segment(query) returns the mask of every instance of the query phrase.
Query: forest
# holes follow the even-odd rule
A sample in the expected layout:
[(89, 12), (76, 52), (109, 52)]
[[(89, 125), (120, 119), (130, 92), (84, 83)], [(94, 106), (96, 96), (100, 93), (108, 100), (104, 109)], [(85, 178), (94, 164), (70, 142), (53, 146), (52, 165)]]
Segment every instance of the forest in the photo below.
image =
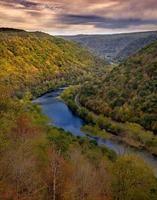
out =
[(124, 122), (128, 121), (137, 123), (144, 127), (146, 130), (150, 130), (157, 134), (157, 92), (157, 53), (157, 42), (154, 43), (141, 50), (138, 54), (132, 56), (116, 67), (112, 71), (106, 75), (102, 74), (102, 76), (91, 80), (90, 82), (86, 82), (81, 89), (80, 98), (80, 102), (88, 108), (92, 110), (98, 114), (102, 114), (108, 117), (110, 117), (114, 120), (120, 122)]
[(15, 96), (22, 98), (23, 94), (27, 91), (31, 91), (34, 96), (38, 96), (42, 93), (46, 92), (50, 89), (58, 87), (65, 84), (72, 84), (76, 83), (85, 77), (87, 77), (90, 72), (92, 67), (96, 67), (104, 65), (104, 61), (99, 59), (95, 57), (85, 49), (81, 48), (76, 43), (68, 42), (62, 39), (51, 36), (45, 33), (37, 32), (29, 33), (25, 31), (21, 30), (3, 29), (3, 27), (0, 31), (0, 65), (1, 69), (0, 74), (0, 84), (5, 86), (9, 88), (13, 92)]
[[(0, 29), (0, 141), (0, 199), (5, 200), (157, 200), (157, 180), (150, 166), (139, 156), (126, 154), (119, 155), (106, 147), (98, 145), (95, 141), (91, 141), (86, 137), (75, 137), (70, 133), (58, 128), (49, 125), (49, 119), (41, 113), (41, 109), (39, 105), (32, 104), (32, 99), (58, 87), (68, 85), (75, 85), (65, 90), (62, 97), (72, 109), (77, 111), (89, 123), (89, 127), (82, 127), (89, 131), (100, 129), (98, 134), (102, 134), (101, 129), (104, 124), (108, 127), (108, 132), (118, 133), (123, 135), (124, 133), (116, 123), (119, 122), (125, 127), (135, 123), (138, 127), (134, 133), (138, 133), (137, 138), (146, 138), (146, 148), (155, 153), (156, 136), (153, 135), (156, 133), (156, 95), (155, 91), (156, 85), (156, 43), (142, 50), (139, 54), (130, 58), (119, 66), (110, 66), (104, 61), (94, 56), (87, 50), (72, 42), (68, 42), (58, 38), (40, 32), (30, 33), (22, 30), (4, 29)], [(78, 94), (78, 100), (82, 107), (77, 110), (76, 94)], [(150, 132), (149, 141), (147, 138)], [(125, 88), (124, 92), (121, 88)], [(131, 124), (123, 124), (127, 122)]]
[(153, 42), (152, 44), (146, 47), (136, 54), (132, 56), (118, 65), (105, 67), (102, 72), (102, 68), (89, 79), (79, 86), (71, 88), (64, 92), (63, 98), (71, 108), (87, 121), (89, 125), (88, 129), (99, 129), (96, 131), (92, 132), (93, 135), (97, 135), (101, 131), (101, 137), (106, 137), (101, 130), (105, 131), (112, 134), (114, 136), (119, 140), (129, 145), (139, 149), (145, 149), (155, 155), (157, 154), (157, 138), (156, 134), (157, 114), (157, 63), (156, 56), (157, 42)]

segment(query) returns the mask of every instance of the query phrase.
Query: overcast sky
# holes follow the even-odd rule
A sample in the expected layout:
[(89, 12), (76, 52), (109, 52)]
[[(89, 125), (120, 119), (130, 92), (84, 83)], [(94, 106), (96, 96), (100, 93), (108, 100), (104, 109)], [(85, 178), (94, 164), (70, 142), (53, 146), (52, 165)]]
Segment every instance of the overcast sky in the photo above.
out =
[(44, 31), (54, 35), (59, 34), (102, 34), (126, 32), (130, 32), (152, 30), (157, 30), (157, 0), (0, 0), (0, 27), (8, 27), (19, 28), (28, 30), (33, 31), (35, 30)]

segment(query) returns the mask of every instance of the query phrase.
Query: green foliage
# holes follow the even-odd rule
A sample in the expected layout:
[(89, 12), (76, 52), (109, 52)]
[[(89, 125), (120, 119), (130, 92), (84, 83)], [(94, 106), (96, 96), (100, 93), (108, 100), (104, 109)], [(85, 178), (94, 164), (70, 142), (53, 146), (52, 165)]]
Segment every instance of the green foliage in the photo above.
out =
[[(76, 96), (79, 92), (80, 91), (78, 87), (74, 87), (67, 88), (61, 95), (71, 109), (78, 114), (81, 118), (85, 120), (88, 125), (83, 128), (85, 132), (90, 135), (102, 137), (101, 138), (107, 137), (105, 131), (114, 135), (118, 137), (117, 139), (128, 144), (129, 145), (140, 149), (143, 148), (147, 150), (151, 153), (155, 155), (157, 155), (157, 138), (153, 133), (153, 132), (145, 130), (142, 126), (136, 123), (128, 122), (118, 122), (119, 115), (121, 115), (126, 119), (127, 118), (127, 114), (126, 113), (130, 113), (130, 109), (124, 105), (123, 110), (121, 107), (119, 111), (120, 112), (115, 113), (117, 121), (113, 120), (109, 117), (105, 117), (103, 114), (97, 115), (90, 111), (86, 108), (79, 104), (78, 106), (79, 101), (78, 103), (76, 100)], [(125, 112), (125, 115), (122, 115), (124, 108)], [(154, 127), (156, 127), (156, 125), (154, 122)], [(109, 135), (108, 133), (107, 136)]]
[(113, 183), (112, 181), (113, 189), (113, 199), (118, 200), (133, 200), (131, 199), (138, 200), (152, 200), (156, 198), (156, 183), (151, 170), (144, 161), (139, 158), (135, 156), (126, 155), (126, 156), (119, 157), (114, 165), (112, 170), (113, 176)]
[[(33, 33), (28, 33), (22, 30), (0, 29), (0, 65), (1, 69), (0, 76), (0, 177), (0, 199), (6, 200), (10, 199), (14, 200), (19, 199), (41, 200), (50, 199), (63, 199), (67, 200), (72, 199), (84, 200), (111, 199), (117, 199), (118, 196), (120, 200), (130, 199), (155, 200), (157, 196), (156, 183), (151, 170), (140, 160), (134, 158), (125, 156), (118, 158), (114, 152), (105, 147), (99, 147), (95, 141), (91, 141), (86, 137), (77, 138), (62, 130), (48, 125), (48, 118), (41, 113), (40, 107), (31, 103), (32, 94), (37, 95), (64, 83), (72, 83), (82, 80), (85, 74), (91, 80), (91, 64), (95, 64), (95, 59), (86, 51), (74, 44), (50, 36), (39, 32)], [(144, 145), (149, 146), (153, 153), (156, 149), (156, 139), (153, 135), (149, 134), (150, 137), (138, 126), (134, 124), (126, 124), (125, 128), (114, 122), (109, 118), (99, 117), (85, 108), (79, 108), (74, 99), (76, 92), (79, 92), (79, 87), (76, 88), (72, 87), (65, 91), (62, 97), (67, 101), (74, 111), (79, 113), (86, 121), (93, 125), (83, 127), (92, 134), (102, 135), (107, 137), (106, 132), (101, 130), (103, 127), (118, 134), (125, 133), (134, 128), (134, 137), (141, 141)], [(88, 92), (89, 97), (97, 92), (97, 86), (93, 92)], [(150, 123), (149, 117), (145, 117), (145, 124)], [(109, 110), (106, 103), (106, 112)], [(153, 124), (154, 129), (157, 124)], [(120, 191), (122, 187), (122, 194)]]
[(68, 150), (69, 150), (70, 146), (74, 141), (74, 139), (70, 133), (65, 133), (63, 130), (55, 128), (49, 128), (48, 135), (48, 140), (54, 144), (57, 150), (60, 151), (61, 154), (67, 154)]
[(82, 132), (83, 130), (86, 134), (87, 132), (87, 135), (91, 136), (95, 136), (105, 139), (110, 138), (110, 137), (109, 133), (104, 130), (101, 129), (97, 126), (88, 125), (84, 125), (82, 128)]
[(135, 55), (134, 55), (118, 66), (114, 67), (110, 73), (104, 74), (100, 76), (94, 77), (91, 81), (87, 82), (82, 86), (80, 94), (80, 100), (81, 104), (98, 114), (102, 114), (108, 116), (117, 121), (122, 122), (135, 122), (140, 124), (146, 129), (154, 131), (156, 134), (156, 126), (155, 126), (157, 118), (157, 79), (156, 81), (157, 73), (157, 59), (156, 55), (157, 47), (157, 42), (154, 42), (153, 44), (145, 48)]
[(65, 41), (61, 39), (51, 36), (47, 34), (35, 32), (36, 33), (30, 33), (23, 31), (18, 31), (10, 29), (6, 31), (1, 30), (0, 35), (0, 66), (1, 70), (0, 75), (0, 84), (7, 86), (21, 99), (25, 91), (30, 91), (36, 96), (48, 91), (49, 90), (65, 84), (72, 84), (76, 83), (81, 80), (91, 72), (92, 66), (97, 66), (103, 62), (99, 60), (91, 55), (87, 50), (82, 48), (78, 45), (74, 43)]

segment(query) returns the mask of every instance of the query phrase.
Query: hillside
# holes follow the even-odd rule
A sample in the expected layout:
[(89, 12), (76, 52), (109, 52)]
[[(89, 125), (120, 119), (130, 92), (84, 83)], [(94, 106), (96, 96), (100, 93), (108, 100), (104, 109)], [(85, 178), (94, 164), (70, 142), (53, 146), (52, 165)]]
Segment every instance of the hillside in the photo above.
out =
[(157, 134), (157, 42), (156, 42), (146, 47), (139, 52), (135, 55), (131, 57), (121, 64), (113, 69), (111, 72), (104, 76), (103, 73), (101, 78), (99, 77), (96, 79), (86, 83), (82, 88), (80, 98), (82, 104), (89, 108), (97, 113), (106, 115), (117, 121), (122, 122), (135, 122), (141, 124), (145, 128), (149, 130), (153, 130)]
[(11, 89), (12, 91), (16, 92), (16, 95), (21, 96), (23, 92), (30, 89), (33, 93), (38, 94), (53, 88), (60, 85), (76, 82), (86, 74), (87, 75), (90, 71), (92, 66), (96, 66), (100, 64), (99, 60), (92, 55), (85, 49), (76, 44), (49, 35), (41, 32), (34, 32), (32, 33), (21, 30), (0, 28), (0, 33), (0, 84)]
[[(157, 181), (151, 168), (142, 158), (134, 155), (116, 155), (116, 153), (104, 146), (99, 146), (96, 141), (90, 140), (86, 137), (75, 137), (70, 133), (55, 127), (51, 123), (52, 121), (42, 114), (41, 107), (32, 103), (30, 91), (33, 95), (37, 95), (65, 84), (82, 83), (94, 79), (92, 85), (90, 83), (91, 91), (87, 91), (86, 86), (87, 103), (92, 94), (100, 98), (100, 92), (103, 88), (101, 83), (98, 87), (98, 83), (104, 76), (104, 67), (101, 67), (102, 61), (95, 58), (86, 50), (81, 48), (76, 44), (59, 39), (40, 32), (31, 33), (21, 30), (6, 29), (0, 31), (0, 135), (0, 199), (5, 200), (100, 200), (137, 200), (141, 199), (148, 200), (157, 200)], [(44, 103), (48, 105), (52, 101), (52, 97), (49, 93), (49, 101)], [(98, 66), (99, 71), (92, 77), (94, 70)], [(56, 112), (51, 109), (47, 107), (49, 112)], [(59, 112), (61, 118), (66, 117)], [(118, 69), (121, 71), (121, 65)], [(112, 70), (111, 74), (115, 75)], [(98, 75), (99, 79), (95, 79)]]
[(117, 62), (122, 60), (137, 52), (142, 48), (148, 45), (154, 41), (157, 40), (157, 32), (141, 32), (137, 33), (120, 34), (108, 35), (86, 35), (66, 36), (62, 37), (65, 39), (74, 41), (79, 43), (83, 46), (87, 47), (93, 52), (97, 55), (103, 58), (105, 57), (108, 61), (113, 62)]

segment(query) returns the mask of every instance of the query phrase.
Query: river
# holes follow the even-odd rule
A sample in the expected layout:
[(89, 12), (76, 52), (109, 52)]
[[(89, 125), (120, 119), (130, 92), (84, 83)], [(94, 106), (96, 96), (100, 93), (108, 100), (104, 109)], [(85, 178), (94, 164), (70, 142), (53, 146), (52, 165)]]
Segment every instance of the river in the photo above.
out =
[[(73, 135), (78, 136), (83, 136), (87, 135), (85, 133), (81, 131), (81, 127), (85, 124), (84, 120), (83, 120), (72, 112), (68, 106), (59, 98), (59, 96), (64, 89), (65, 88), (60, 88), (60, 89), (47, 93), (33, 101), (33, 103), (36, 103), (40, 105), (42, 109), (43, 114), (44, 114), (49, 117), (50, 121), (51, 124), (57, 127), (62, 128), (66, 131), (70, 131)], [(90, 139), (95, 140), (100, 145), (104, 145), (109, 148), (113, 150), (118, 154), (135, 154), (141, 156), (153, 169), (156, 176), (157, 176), (157, 157), (156, 157), (145, 151), (136, 149), (115, 141), (107, 139), (107, 140), (99, 138), (100, 137), (90, 137)]]

